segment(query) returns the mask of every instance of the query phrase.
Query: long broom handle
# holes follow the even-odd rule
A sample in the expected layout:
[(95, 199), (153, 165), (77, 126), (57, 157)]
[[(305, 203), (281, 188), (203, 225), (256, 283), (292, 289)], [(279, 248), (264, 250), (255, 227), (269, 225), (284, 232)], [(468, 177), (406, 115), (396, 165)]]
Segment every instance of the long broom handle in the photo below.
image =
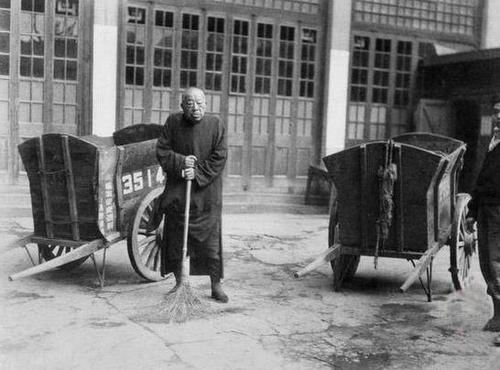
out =
[(186, 183), (186, 199), (184, 217), (184, 224), (183, 245), (182, 251), (183, 253), (183, 260), (185, 260), (187, 255), (188, 234), (189, 222), (190, 205), (192, 180), (187, 180)]

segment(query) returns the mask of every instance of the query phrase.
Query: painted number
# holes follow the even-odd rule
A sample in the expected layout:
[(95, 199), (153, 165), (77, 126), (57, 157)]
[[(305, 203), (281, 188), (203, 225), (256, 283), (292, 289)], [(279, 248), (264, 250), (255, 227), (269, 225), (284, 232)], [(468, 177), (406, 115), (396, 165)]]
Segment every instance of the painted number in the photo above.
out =
[(132, 174), (127, 174), (125, 175), (123, 175), (122, 178), (123, 194), (129, 194), (133, 192)]
[(124, 174), (122, 177), (122, 187), (124, 195), (130, 194), (134, 192), (142, 190), (145, 186), (150, 188), (164, 182), (165, 177), (161, 168), (162, 167), (151, 167), (144, 171), (138, 171), (131, 173)]
[(158, 167), (158, 170), (156, 176), (156, 182), (159, 183), (163, 183), (165, 178), (165, 176), (164, 175), (161, 167)]
[(140, 172), (134, 172), (133, 175), (134, 187), (134, 191), (138, 191), (143, 189), (143, 182), (142, 171), (138, 171)]
[(122, 176), (122, 180), (123, 192), (124, 195), (129, 194), (136, 191), (142, 190), (144, 186), (142, 173), (141, 171), (137, 171), (132, 174), (126, 174)]

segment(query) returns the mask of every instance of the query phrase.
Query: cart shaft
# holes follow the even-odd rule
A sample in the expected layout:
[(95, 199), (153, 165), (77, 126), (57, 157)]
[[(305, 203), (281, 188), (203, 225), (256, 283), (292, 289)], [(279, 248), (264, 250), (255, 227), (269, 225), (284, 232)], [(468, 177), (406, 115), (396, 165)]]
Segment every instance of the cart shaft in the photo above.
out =
[(86, 257), (94, 253), (105, 246), (106, 242), (102, 239), (98, 239), (82, 245), (67, 253), (59, 257), (57, 257), (51, 260), (38, 265), (32, 267), (20, 272), (9, 276), (10, 282), (19, 278), (30, 276), (39, 273), (44, 272), (49, 270), (63, 265), (77, 260), (81, 258)]
[(320, 255), (313, 261), (302, 269), (294, 273), (294, 278), (299, 278), (312, 271), (329, 262), (339, 256), (342, 252), (342, 244), (334, 244), (324, 252)]

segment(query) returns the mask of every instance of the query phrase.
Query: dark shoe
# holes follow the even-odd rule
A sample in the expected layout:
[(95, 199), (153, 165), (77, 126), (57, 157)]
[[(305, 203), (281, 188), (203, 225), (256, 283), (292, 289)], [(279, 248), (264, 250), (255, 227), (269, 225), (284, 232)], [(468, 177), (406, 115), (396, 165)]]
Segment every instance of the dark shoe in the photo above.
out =
[(500, 347), (500, 335), (496, 337), (495, 337), (493, 341), (493, 345), (497, 347)]
[(212, 283), (212, 292), (211, 297), (218, 301), (222, 302), (223, 303), (227, 303), (228, 301), (228, 297), (223, 290), (221, 285), (220, 282), (216, 282), (218, 283)]
[(487, 322), (483, 329), (484, 331), (499, 332), (500, 332), (500, 316), (495, 315)]

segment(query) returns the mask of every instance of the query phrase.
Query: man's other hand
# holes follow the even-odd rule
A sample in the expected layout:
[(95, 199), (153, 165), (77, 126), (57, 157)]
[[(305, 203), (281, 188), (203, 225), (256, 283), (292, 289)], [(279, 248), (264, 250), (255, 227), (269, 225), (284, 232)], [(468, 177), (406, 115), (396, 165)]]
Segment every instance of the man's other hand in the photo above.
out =
[(183, 173), (185, 175), (183, 176), (186, 181), (191, 180), (193, 180), (195, 176), (195, 173), (194, 168), (186, 168)]
[(473, 233), (474, 231), (474, 225), (476, 221), (473, 217), (467, 217), (465, 221), (465, 228), (468, 233)]
[(186, 168), (192, 168), (194, 167), (197, 160), (197, 158), (193, 155), (189, 155), (185, 157), (184, 164)]

